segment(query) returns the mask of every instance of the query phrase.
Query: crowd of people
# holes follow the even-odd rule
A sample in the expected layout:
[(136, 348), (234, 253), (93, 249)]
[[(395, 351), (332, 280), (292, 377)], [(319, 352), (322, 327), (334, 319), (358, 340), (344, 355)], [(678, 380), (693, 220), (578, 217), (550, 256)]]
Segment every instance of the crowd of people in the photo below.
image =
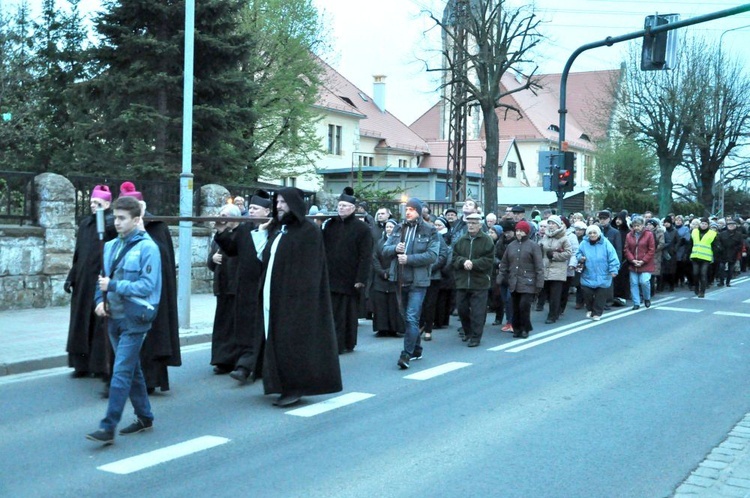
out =
[[(604, 209), (589, 218), (578, 212), (565, 217), (550, 209), (527, 213), (523, 205), (509, 206), (500, 213), (482, 213), (480, 204), (471, 198), (435, 216), (417, 197), (407, 200), (400, 220), (384, 206), (371, 216), (349, 186), (339, 195), (335, 214), (314, 217), (316, 206), (306, 210), (301, 190), (286, 187), (272, 194), (259, 189), (246, 203), (241, 197), (223, 207), (218, 216), (232, 219), (217, 223), (206, 265), (214, 274), (214, 292), (217, 302), (210, 359), (215, 374), (227, 374), (242, 385), (262, 378), (265, 394), (279, 394), (274, 404), (284, 407), (297, 403), (302, 396), (339, 392), (342, 388), (339, 355), (354, 352), (361, 320), (370, 319), (375, 336), (404, 338), (396, 364), (403, 370), (424, 356), (424, 343), (437, 339), (434, 331), (447, 328), (452, 314), (459, 318), (458, 338), (470, 347), (479, 346), (488, 327), (526, 340), (538, 320), (550, 325), (564, 318), (571, 306), (595, 322), (611, 307), (649, 308), (654, 295), (687, 286), (701, 299), (711, 285), (730, 286), (734, 275), (746, 270), (750, 223), (737, 218), (703, 218), (671, 214), (659, 220), (649, 211), (640, 214)], [(174, 252), (166, 224), (150, 220), (142, 196), (128, 181), (121, 186), (120, 197), (140, 200), (138, 217), (132, 205), (123, 201), (111, 211), (112, 194), (106, 186), (96, 186), (91, 195), (92, 215), (80, 223), (73, 265), (64, 290), (73, 293), (68, 351), (74, 377), (101, 375), (110, 385), (110, 410), (92, 439), (110, 444), (128, 394), (136, 410), (137, 421), (120, 433), (128, 434), (151, 428), (154, 417), (140, 390), (169, 389), (167, 367), (180, 365), (177, 324)], [(115, 307), (113, 314), (102, 307), (109, 292), (115, 301), (144, 301), (153, 305), (147, 332), (124, 351), (121, 338), (133, 327), (129, 308)], [(153, 244), (149, 261), (114, 259), (132, 232)], [(138, 285), (118, 283), (118, 279), (150, 282), (133, 295)], [(159, 286), (151, 280), (158, 267)], [(488, 313), (495, 313), (490, 326), (486, 325)], [(113, 221), (131, 216), (130, 224)], [(157, 250), (159, 266), (152, 261)]]

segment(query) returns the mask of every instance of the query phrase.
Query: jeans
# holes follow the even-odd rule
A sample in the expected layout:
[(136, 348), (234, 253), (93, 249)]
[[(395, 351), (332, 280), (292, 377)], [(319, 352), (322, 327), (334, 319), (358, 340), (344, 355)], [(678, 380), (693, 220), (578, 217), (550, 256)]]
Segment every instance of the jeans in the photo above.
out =
[(487, 310), (487, 290), (477, 290), (457, 289), (457, 307), (458, 313), (465, 335), (469, 340), (473, 339), (477, 341), (481, 340), (486, 320)]
[(651, 287), (650, 282), (651, 278), (651, 274), (647, 272), (638, 272), (630, 271), (630, 279), (631, 297), (634, 305), (640, 305), (641, 292), (642, 292), (643, 298), (650, 301), (651, 297)]
[(128, 326), (129, 318), (117, 319), (109, 318), (109, 336), (115, 354), (106, 415), (99, 425), (101, 429), (110, 432), (114, 431), (121, 419), (127, 399), (131, 400), (136, 416), (142, 419), (153, 420), (153, 416), (145, 382), (140, 363), (140, 350), (147, 332), (142, 330), (132, 331)]
[(421, 341), (419, 327), (419, 323), (422, 305), (427, 289), (426, 287), (408, 287), (404, 286), (402, 289), (402, 300), (401, 304), (404, 315), (405, 328), (404, 345), (404, 350), (401, 352), (411, 355), (417, 350), (421, 350)]

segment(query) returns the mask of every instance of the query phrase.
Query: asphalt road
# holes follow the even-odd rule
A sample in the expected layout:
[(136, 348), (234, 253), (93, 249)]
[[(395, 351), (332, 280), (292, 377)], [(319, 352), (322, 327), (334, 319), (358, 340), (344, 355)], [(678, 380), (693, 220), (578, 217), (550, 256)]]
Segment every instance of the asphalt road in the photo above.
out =
[[(151, 396), (156, 419), (153, 431), (117, 439), (114, 446), (103, 447), (84, 439), (104, 414), (105, 402), (97, 396), (102, 384), (94, 379), (70, 379), (67, 368), (0, 378), (0, 496), (26, 497), (111, 496), (395, 497), (428, 496), (577, 497), (667, 497), (750, 409), (748, 397), (750, 322), (749, 279), (743, 279), (728, 289), (715, 290), (700, 300), (685, 291), (657, 295), (651, 309), (620, 308), (607, 313), (599, 323), (585, 319), (582, 311), (570, 310), (558, 324), (543, 326), (544, 313), (534, 313), (535, 331), (528, 341), (520, 341), (488, 325), (481, 347), (469, 349), (457, 336), (455, 326), (435, 332), (433, 341), (425, 344), (425, 356), (405, 372), (395, 367), (402, 341), (372, 337), (369, 322), (360, 326), (360, 339), (356, 352), (341, 357), (345, 392), (329, 396), (305, 398), (302, 404), (284, 411), (271, 405), (273, 397), (263, 396), (261, 383), (240, 387), (230, 377), (211, 374), (207, 344), (184, 349), (183, 367), (171, 370), (172, 392)], [(331, 404), (342, 396), (352, 403), (338, 408)], [(314, 415), (305, 411), (332, 408)]]

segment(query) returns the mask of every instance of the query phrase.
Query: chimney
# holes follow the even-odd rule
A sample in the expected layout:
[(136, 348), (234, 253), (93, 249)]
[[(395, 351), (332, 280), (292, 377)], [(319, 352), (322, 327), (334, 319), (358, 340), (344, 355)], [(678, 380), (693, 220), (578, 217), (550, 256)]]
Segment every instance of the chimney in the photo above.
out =
[(373, 88), (373, 92), (374, 102), (381, 111), (381, 112), (385, 112), (385, 75), (374, 75)]

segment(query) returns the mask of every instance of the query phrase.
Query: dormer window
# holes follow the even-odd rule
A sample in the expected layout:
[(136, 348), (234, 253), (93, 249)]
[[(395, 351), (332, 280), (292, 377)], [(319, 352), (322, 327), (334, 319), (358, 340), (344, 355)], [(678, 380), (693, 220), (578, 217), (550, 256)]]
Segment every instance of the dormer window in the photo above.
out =
[(360, 92), (357, 93), (364, 102), (368, 102), (369, 101), (367, 97), (364, 93)]
[(591, 142), (590, 138), (586, 133), (582, 133), (579, 138), (588, 142)]
[(547, 130), (560, 133), (559, 132), (559, 128), (558, 126), (554, 124), (550, 124), (547, 129)]

